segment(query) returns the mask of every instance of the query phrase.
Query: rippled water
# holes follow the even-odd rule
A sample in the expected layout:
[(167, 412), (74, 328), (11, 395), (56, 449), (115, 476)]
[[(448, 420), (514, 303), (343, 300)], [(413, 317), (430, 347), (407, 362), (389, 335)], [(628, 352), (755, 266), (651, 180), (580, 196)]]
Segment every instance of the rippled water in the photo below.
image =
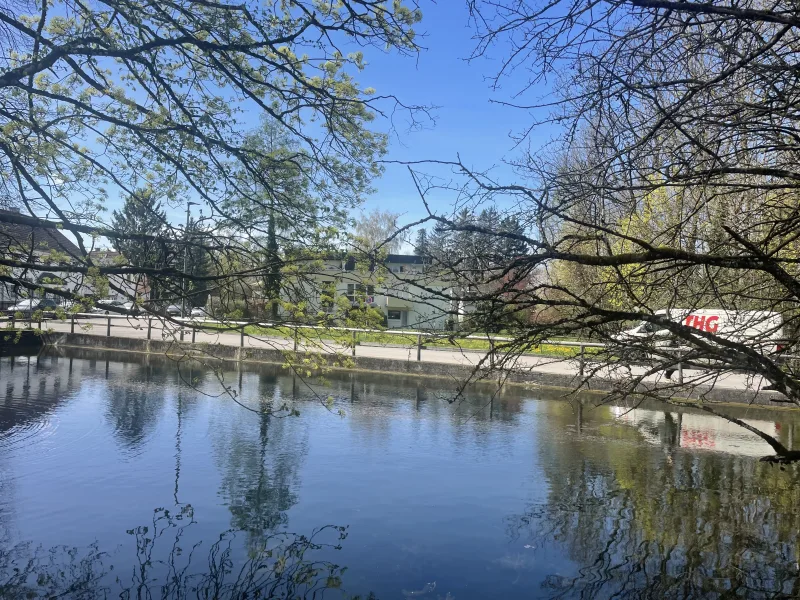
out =
[[(60, 594), (64, 597), (253, 597), (257, 588), (266, 596), (332, 597), (454, 599), (571, 597), (766, 597), (798, 595), (800, 480), (796, 466), (781, 470), (758, 461), (770, 448), (753, 434), (706, 414), (655, 405), (637, 408), (572, 404), (543, 392), (508, 387), (492, 402), (493, 389), (474, 389), (461, 403), (449, 404), (455, 382), (386, 375), (330, 374), (325, 381), (306, 381), (281, 369), (251, 367), (217, 372), (160, 358), (86, 352), (74, 354), (0, 359), (0, 598)], [(731, 411), (792, 446), (797, 413), (741, 408)], [(262, 410), (283, 408), (300, 414), (278, 418)]]

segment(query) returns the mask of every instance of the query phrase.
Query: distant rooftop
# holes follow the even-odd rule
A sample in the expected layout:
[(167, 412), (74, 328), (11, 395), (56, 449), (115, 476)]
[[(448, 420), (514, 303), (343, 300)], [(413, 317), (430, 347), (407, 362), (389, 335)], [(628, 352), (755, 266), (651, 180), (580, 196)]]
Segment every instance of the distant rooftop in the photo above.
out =
[(89, 251), (89, 257), (93, 263), (102, 266), (107, 266), (115, 263), (121, 255), (120, 252), (109, 249), (101, 249), (97, 250)]
[(405, 264), (409, 263), (414, 264), (425, 264), (426, 262), (425, 258), (421, 256), (414, 255), (400, 254), (388, 254), (385, 262), (390, 263), (401, 263)]
[(75, 258), (81, 258), (80, 249), (61, 232), (56, 229), (24, 224), (9, 222), (9, 217), (24, 216), (17, 210), (0, 210), (0, 254), (7, 254), (23, 252), (38, 252), (59, 251), (70, 255)]

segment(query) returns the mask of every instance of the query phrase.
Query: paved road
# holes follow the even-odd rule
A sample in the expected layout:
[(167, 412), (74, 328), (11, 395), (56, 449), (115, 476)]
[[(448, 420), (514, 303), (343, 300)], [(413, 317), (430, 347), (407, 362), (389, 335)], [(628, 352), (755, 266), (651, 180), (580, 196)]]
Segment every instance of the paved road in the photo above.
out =
[[(766, 384), (761, 377), (749, 377), (742, 374), (732, 373), (716, 376), (706, 371), (696, 370), (684, 370), (684, 383), (688, 385), (713, 385), (718, 388), (757, 391)], [(523, 356), (514, 361), (513, 368), (518, 370), (548, 373), (577, 377), (579, 370), (578, 359), (555, 358), (536, 356)], [(422, 349), (421, 361), (434, 363), (473, 366), (486, 357), (486, 353), (473, 351)], [(410, 361), (417, 361), (417, 347), (406, 348), (365, 345), (355, 348), (358, 356)], [(604, 379), (621, 380), (643, 375), (646, 371), (645, 366), (619, 367), (605, 367), (599, 364), (587, 363), (586, 371)], [(147, 320), (132, 318), (125, 319), (112, 319), (111, 336), (147, 338)], [(204, 332), (199, 330), (195, 332), (195, 342), (239, 347), (241, 335), (237, 332)], [(293, 349), (293, 340), (282, 338), (246, 335), (243, 346), (257, 348)], [(298, 344), (298, 350), (311, 350), (329, 353), (351, 353), (352, 349), (327, 340), (307, 340)], [(107, 335), (107, 319), (100, 317), (76, 321), (75, 330), (98, 335)], [(152, 339), (179, 340), (178, 330), (168, 323), (165, 328), (160, 321), (152, 320)], [(43, 328), (59, 332), (70, 332), (70, 323), (55, 320), (43, 322)], [(644, 382), (650, 384), (671, 383), (662, 373), (645, 377)], [(186, 329), (185, 341), (192, 341), (192, 332)]]

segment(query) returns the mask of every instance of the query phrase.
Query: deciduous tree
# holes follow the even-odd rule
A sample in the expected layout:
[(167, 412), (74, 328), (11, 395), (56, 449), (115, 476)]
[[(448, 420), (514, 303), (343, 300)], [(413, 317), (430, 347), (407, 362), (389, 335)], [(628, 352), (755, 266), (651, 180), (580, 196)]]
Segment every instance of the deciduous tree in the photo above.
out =
[[(502, 181), (455, 161), (450, 165), (464, 180), (444, 187), (473, 209), (512, 205), (522, 227), (500, 230), (449, 215), (429, 204), (431, 219), (440, 230), (483, 235), (531, 249), (513, 258), (506, 257), (489, 279), (475, 286), (472, 270), (451, 259), (440, 267), (454, 279), (472, 287), (474, 304), (501, 302), (514, 313), (558, 309), (559, 318), (527, 327), (505, 346), (492, 364), (514, 367), (517, 356), (551, 337), (566, 334), (607, 344), (582, 381), (601, 375), (614, 380), (614, 394), (646, 393), (659, 397), (703, 391), (718, 384), (719, 377), (732, 373), (746, 374), (755, 389), (768, 385), (781, 392), (783, 401), (800, 405), (800, 371), (776, 353), (778, 336), (794, 337), (800, 313), (800, 270), (796, 251), (800, 213), (797, 162), (800, 126), (791, 108), (800, 98), (795, 81), (796, 46), (800, 37), (800, 10), (788, 3), (695, 3), (636, 0), (597, 2), (537, 2), (469, 2), (476, 26), (475, 61), (490, 54), (501, 66), (490, 82), (498, 94), (512, 71), (524, 81), (520, 93), (501, 101), (532, 116), (516, 141), (521, 148), (538, 125), (554, 126), (561, 136), (541, 151), (525, 152), (512, 163), (520, 179)], [(754, 339), (718, 336), (669, 318), (664, 309), (770, 310), (783, 316), (784, 332), (769, 327)], [(622, 339), (616, 334), (642, 321), (667, 332), (675, 347), (654, 344), (652, 339)], [(633, 347), (649, 360), (641, 365), (618, 361), (619, 355)], [(671, 382), (661, 375), (680, 364), (690, 369), (683, 382)], [(427, 200), (434, 180), (415, 170), (420, 193)], [(800, 455), (775, 442), (777, 460), (792, 460)], [(526, 101), (526, 94), (551, 89), (548, 98)]]

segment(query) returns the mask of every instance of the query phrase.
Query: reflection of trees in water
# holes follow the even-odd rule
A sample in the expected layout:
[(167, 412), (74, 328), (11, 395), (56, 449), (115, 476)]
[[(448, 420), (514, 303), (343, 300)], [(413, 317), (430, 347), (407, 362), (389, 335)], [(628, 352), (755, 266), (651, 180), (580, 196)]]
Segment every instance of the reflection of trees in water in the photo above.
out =
[(106, 409), (106, 416), (120, 440), (124, 445), (130, 448), (138, 447), (147, 436), (155, 427), (165, 403), (165, 390), (159, 385), (149, 385), (145, 382), (135, 381), (119, 384), (111, 379), (108, 386), (108, 399)]
[(277, 377), (264, 373), (259, 380), (256, 388), (249, 391), (258, 395), (257, 403), (247, 399), (249, 405), (257, 405), (262, 411), (258, 414), (240, 411), (217, 426), (212, 425), (214, 454), (222, 472), (221, 493), (232, 514), (231, 523), (234, 528), (248, 533), (251, 552), (259, 546), (266, 535), (289, 523), (286, 513), (297, 501), (296, 489), (301, 462), (306, 450), (306, 436), (298, 430), (299, 421), (289, 417), (276, 417), (271, 414), (271, 408), (283, 404), (286, 385), (279, 386)]
[[(797, 562), (800, 557), (797, 535), (800, 525), (800, 474), (795, 467), (784, 472), (752, 459), (714, 453), (701, 453), (643, 448), (643, 444), (620, 444), (618, 438), (638, 434), (634, 428), (609, 424), (609, 429), (595, 428), (601, 437), (605, 430), (609, 440), (574, 438), (570, 444), (551, 444), (540, 450), (548, 455), (542, 461), (549, 485), (548, 501), (508, 520), (511, 536), (529, 535), (562, 546), (579, 566), (577, 577), (552, 576), (545, 584), (554, 597), (664, 597), (673, 598), (742, 596), (747, 597), (800, 596)], [(568, 414), (553, 414), (556, 421), (575, 418)], [(667, 434), (677, 425), (672, 418)]]
[(116, 558), (93, 545), (84, 550), (60, 546), (46, 550), (21, 544), (9, 549), (0, 548), (0, 598), (40, 598), (65, 597), (82, 600), (92, 600), (111, 597), (128, 598), (213, 598), (217, 599), (266, 598), (320, 598), (325, 591), (341, 591), (341, 579), (344, 569), (332, 563), (315, 559), (315, 552), (326, 549), (339, 549), (346, 536), (346, 528), (327, 526), (316, 530), (308, 536), (285, 533), (264, 536), (249, 557), (239, 560), (237, 550), (237, 533), (233, 530), (223, 532), (206, 551), (200, 544), (188, 545), (183, 542), (185, 533), (194, 523), (191, 506), (184, 506), (178, 514), (171, 514), (162, 508), (155, 511), (152, 523), (128, 531), (135, 543), (134, 566), (114, 564)]
[(168, 396), (173, 396), (174, 412), (178, 427), (197, 404), (198, 393), (192, 386), (198, 384), (198, 376), (205, 376), (204, 372), (185, 366), (176, 369), (174, 365), (168, 368), (137, 365), (136, 369), (128, 368), (124, 377), (116, 376), (108, 378), (107, 389), (106, 417), (112, 426), (115, 433), (125, 446), (132, 449), (139, 447), (164, 416), (163, 411)]

